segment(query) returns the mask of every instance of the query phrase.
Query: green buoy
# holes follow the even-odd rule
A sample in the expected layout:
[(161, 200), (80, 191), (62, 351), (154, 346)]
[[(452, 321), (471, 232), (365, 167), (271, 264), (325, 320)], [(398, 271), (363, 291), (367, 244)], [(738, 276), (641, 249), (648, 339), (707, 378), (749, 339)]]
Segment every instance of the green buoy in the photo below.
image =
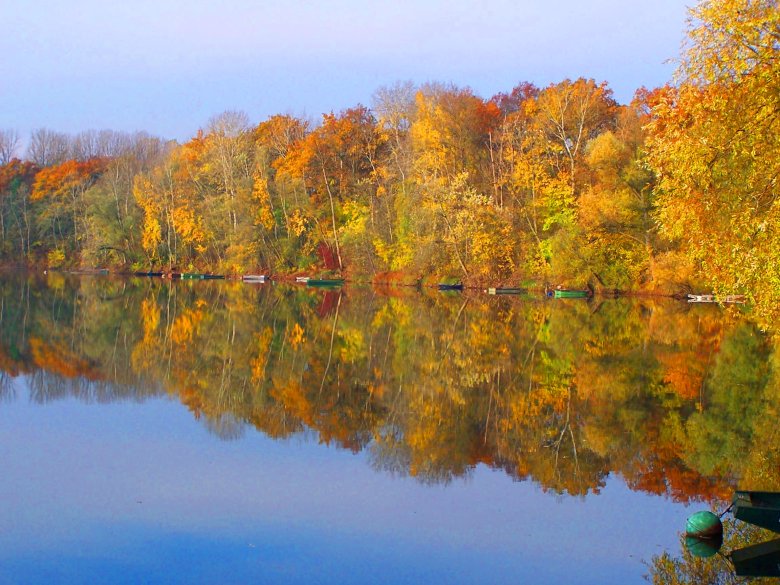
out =
[(702, 539), (702, 538), (691, 536), (686, 536), (685, 541), (685, 546), (693, 556), (701, 558), (707, 558), (715, 555), (719, 550), (722, 545), (722, 536), (718, 537)]
[(695, 537), (701, 539), (707, 539), (722, 538), (723, 531), (723, 527), (719, 517), (713, 513), (708, 511), (701, 511), (695, 513), (688, 518), (686, 524), (686, 537)]

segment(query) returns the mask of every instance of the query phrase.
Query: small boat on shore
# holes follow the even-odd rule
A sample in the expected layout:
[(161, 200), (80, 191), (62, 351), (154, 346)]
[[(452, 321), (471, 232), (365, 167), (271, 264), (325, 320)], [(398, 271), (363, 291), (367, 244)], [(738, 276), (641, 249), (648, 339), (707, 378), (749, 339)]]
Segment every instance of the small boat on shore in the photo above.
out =
[(211, 280), (226, 279), (225, 275), (207, 274), (203, 274), (205, 275), (201, 275), (203, 279), (207, 280)]
[(462, 291), (464, 287), (463, 283), (447, 284), (443, 283), (439, 283), (437, 288), (441, 291)]
[(728, 295), (722, 299), (722, 303), (735, 304), (743, 304), (747, 301), (745, 295)]
[(76, 275), (109, 275), (109, 270), (105, 268), (84, 268), (83, 269), (67, 270), (63, 272)]
[(724, 297), (718, 297), (713, 294), (687, 294), (687, 301), (690, 303), (712, 303), (735, 304), (744, 304), (746, 300), (745, 295), (728, 295)]
[(569, 298), (589, 298), (591, 295), (590, 291), (586, 290), (557, 289), (552, 291), (552, 297), (556, 299)]
[(182, 273), (181, 275), (181, 279), (186, 280), (201, 280), (205, 278), (205, 275), (201, 274), (193, 273)]
[(295, 282), (298, 283), (307, 283), (310, 279), (310, 277), (306, 276), (297, 276), (299, 277), (295, 277)]
[(249, 274), (241, 276), (241, 280), (245, 282), (256, 283), (261, 283), (266, 282), (266, 275), (260, 275)]
[(716, 302), (715, 296), (712, 294), (688, 294), (687, 299), (689, 303), (712, 303)]
[(134, 276), (145, 277), (161, 277), (163, 276), (163, 272), (134, 272), (133, 274)]
[(344, 279), (313, 279), (309, 278), (306, 282), (307, 286), (314, 287), (336, 287), (344, 285)]
[(523, 288), (499, 287), (494, 288), (488, 288), (487, 293), (491, 295), (515, 295), (522, 294), (527, 292), (527, 290)]

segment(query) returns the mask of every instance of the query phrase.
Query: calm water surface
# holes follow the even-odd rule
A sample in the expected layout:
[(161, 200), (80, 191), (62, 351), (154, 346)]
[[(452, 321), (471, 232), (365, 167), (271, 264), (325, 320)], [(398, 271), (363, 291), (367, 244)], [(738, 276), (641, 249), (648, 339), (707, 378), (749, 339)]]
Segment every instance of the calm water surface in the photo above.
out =
[(396, 297), (364, 287), (332, 291), (224, 282), (167, 282), (54, 276), (44, 280), (9, 278), (0, 281), (0, 462), (0, 583), (509, 583), (641, 583), (660, 553), (680, 554), (679, 533), (691, 511), (721, 504), (736, 486), (771, 489), (778, 472), (765, 446), (776, 431), (763, 415), (777, 403), (770, 342), (749, 323), (718, 308), (622, 300), (599, 303), (395, 291)]

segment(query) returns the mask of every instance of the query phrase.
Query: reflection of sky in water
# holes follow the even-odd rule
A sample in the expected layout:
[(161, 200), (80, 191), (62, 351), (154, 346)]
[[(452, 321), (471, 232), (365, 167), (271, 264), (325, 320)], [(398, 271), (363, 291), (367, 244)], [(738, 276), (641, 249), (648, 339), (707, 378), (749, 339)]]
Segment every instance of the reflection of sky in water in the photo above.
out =
[(620, 480), (611, 477), (602, 493), (582, 499), (546, 494), (529, 482), (517, 483), (501, 471), (478, 467), (470, 478), (442, 486), (423, 485), (411, 478), (395, 478), (371, 468), (366, 456), (298, 440), (274, 441), (250, 429), (236, 442), (215, 438), (179, 404), (162, 400), (101, 405), (65, 400), (41, 406), (31, 405), (19, 379), (16, 402), (0, 403), (0, 552), (0, 583), (115, 582), (243, 583), (248, 582), (322, 583), (405, 582), (492, 583), (522, 582), (641, 583), (646, 561), (665, 549), (677, 549), (677, 534), (690, 510), (659, 497), (630, 492)]

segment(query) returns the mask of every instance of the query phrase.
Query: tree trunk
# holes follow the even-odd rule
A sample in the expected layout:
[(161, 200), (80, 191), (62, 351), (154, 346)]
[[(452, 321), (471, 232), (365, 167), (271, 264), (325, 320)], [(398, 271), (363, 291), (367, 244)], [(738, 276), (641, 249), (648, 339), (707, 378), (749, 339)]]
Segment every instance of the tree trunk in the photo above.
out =
[(323, 162), (321, 160), (321, 165), (323, 177), (330, 204), (332, 226), (335, 243), (336, 251), (340, 270), (343, 270), (343, 266), (339, 242), (335, 217), (335, 210), (332, 192), (329, 185), (327, 176)]

